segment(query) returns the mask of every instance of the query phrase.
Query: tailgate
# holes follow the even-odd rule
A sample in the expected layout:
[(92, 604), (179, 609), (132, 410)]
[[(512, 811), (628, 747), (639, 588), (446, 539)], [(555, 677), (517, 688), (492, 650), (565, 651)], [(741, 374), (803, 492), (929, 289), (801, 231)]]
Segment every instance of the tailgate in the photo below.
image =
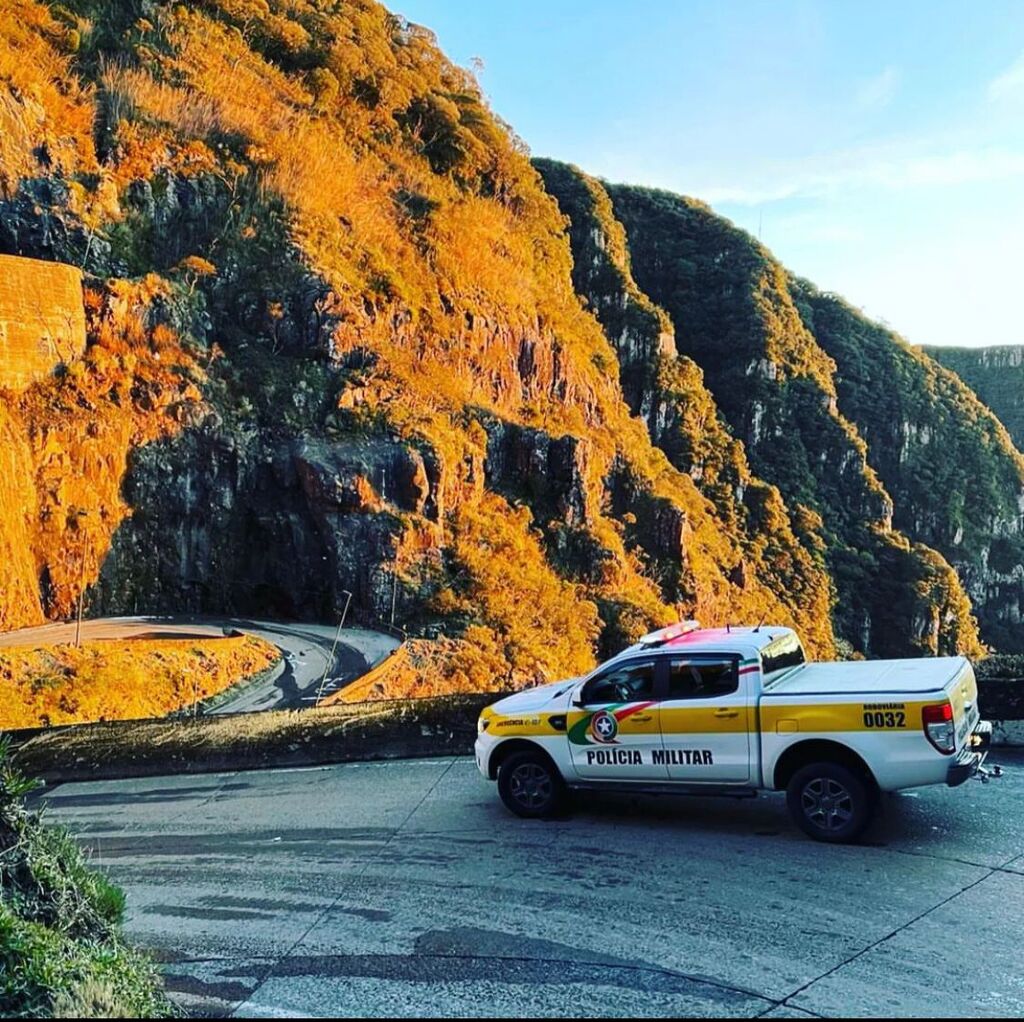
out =
[(955, 732), (955, 747), (957, 754), (970, 743), (971, 736), (980, 719), (980, 711), (978, 705), (978, 691), (973, 667), (966, 660), (963, 668), (952, 677), (945, 687), (952, 706)]

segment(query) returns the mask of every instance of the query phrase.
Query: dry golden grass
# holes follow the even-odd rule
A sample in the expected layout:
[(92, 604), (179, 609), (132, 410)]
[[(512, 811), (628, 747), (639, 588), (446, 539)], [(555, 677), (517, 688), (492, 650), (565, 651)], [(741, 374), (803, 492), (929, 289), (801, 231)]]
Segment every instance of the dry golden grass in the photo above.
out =
[(37, 164), (38, 146), (45, 141), (49, 166), (57, 166), (66, 173), (79, 169), (93, 170), (97, 167), (92, 138), (94, 108), (90, 96), (67, 72), (67, 56), (61, 50), (67, 46), (68, 29), (56, 21), (45, 6), (26, 0), (7, 0), (0, 15), (0, 193), (13, 194), (20, 178), (33, 172)]
[[(365, 677), (326, 698), (318, 707), (332, 707), (369, 702), (426, 698), (454, 694), (504, 691), (513, 688), (507, 659), (497, 651), (497, 636), (490, 630), (481, 626), (470, 626), (464, 638), (442, 638), (435, 640), (412, 639), (407, 642), (403, 649)], [(518, 687), (522, 687), (524, 679), (520, 677)]]
[(107, 720), (158, 717), (214, 695), (274, 664), (281, 654), (274, 646), (253, 636), (206, 639), (100, 641), (81, 646), (13, 647), (0, 649), (0, 730)]

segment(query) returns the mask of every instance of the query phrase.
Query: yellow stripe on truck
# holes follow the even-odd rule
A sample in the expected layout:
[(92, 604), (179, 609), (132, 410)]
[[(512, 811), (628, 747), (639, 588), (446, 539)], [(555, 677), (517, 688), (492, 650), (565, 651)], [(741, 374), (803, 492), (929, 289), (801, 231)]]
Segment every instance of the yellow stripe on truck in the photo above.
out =
[[(924, 701), (873, 701), (825, 704), (821, 703), (795, 704), (761, 703), (761, 729), (764, 733), (787, 734), (799, 733), (920, 731), (922, 727), (922, 706), (935, 704), (940, 698)], [(624, 718), (619, 733), (625, 735), (657, 732), (659, 716), (661, 732), (666, 735), (757, 732), (758, 728), (753, 710), (742, 706), (718, 707), (711, 706), (687, 707), (661, 705), (651, 707), (634, 719)], [(496, 737), (539, 737), (565, 733), (565, 728), (556, 729), (550, 723), (550, 712), (506, 715), (484, 712), (488, 722), (487, 732)], [(553, 714), (568, 719), (569, 728), (587, 713), (576, 712)], [(963, 712), (963, 696), (959, 696), (961, 715)]]
[[(766, 733), (786, 733), (921, 730), (921, 702), (880, 701), (874, 702), (839, 704), (761, 704), (761, 729)], [(757, 732), (757, 724), (752, 715), (748, 724), (746, 708), (740, 707), (697, 707), (693, 708), (663, 707), (661, 713), (663, 734)], [(727, 708), (729, 715), (722, 715)]]
[(483, 718), (489, 721), (486, 732), (497, 737), (535, 737), (560, 733), (549, 724), (550, 713), (530, 713), (502, 715), (484, 710)]
[(739, 733), (756, 730), (756, 722), (752, 719), (748, 720), (748, 706), (710, 707), (681, 707), (677, 705), (661, 707), (662, 734), (714, 733)]
[(863, 731), (920, 731), (922, 727), (921, 708), (937, 701), (888, 701), (882, 700), (853, 703), (790, 705), (770, 703), (761, 706), (761, 726), (764, 733), (844, 732)]

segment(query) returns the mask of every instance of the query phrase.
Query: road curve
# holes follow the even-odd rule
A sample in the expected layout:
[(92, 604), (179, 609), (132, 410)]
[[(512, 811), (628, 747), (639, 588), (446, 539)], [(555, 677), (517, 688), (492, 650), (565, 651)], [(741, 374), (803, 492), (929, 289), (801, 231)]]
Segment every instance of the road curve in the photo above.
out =
[[(245, 619), (174, 616), (170, 617), (126, 617), (89, 620), (82, 623), (82, 641), (151, 638), (219, 637), (233, 629), (253, 633), (281, 649), (283, 659), (276, 669), (258, 682), (237, 686), (215, 699), (208, 712), (230, 713), (313, 706), (326, 670), (325, 694), (343, 687), (360, 676), (399, 645), (398, 640), (388, 635), (366, 629), (344, 628), (332, 662), (331, 655), (336, 629), (328, 625), (263, 621)], [(0, 646), (68, 643), (74, 640), (75, 624), (44, 625), (0, 634)]]
[(48, 794), (49, 817), (67, 824), (128, 895), (128, 932), (159, 955), (173, 995), (192, 1011), (243, 1016), (755, 1016), (1014, 1016), (1024, 1013), (1018, 923), (1024, 911), (1024, 752), (998, 750), (1008, 774), (998, 782), (914, 791), (886, 799), (884, 816), (860, 847), (831, 847), (810, 842), (791, 828), (778, 795), (746, 802), (601, 796), (581, 803), (569, 819), (527, 822), (507, 814), (470, 759), (457, 758), (63, 785)]

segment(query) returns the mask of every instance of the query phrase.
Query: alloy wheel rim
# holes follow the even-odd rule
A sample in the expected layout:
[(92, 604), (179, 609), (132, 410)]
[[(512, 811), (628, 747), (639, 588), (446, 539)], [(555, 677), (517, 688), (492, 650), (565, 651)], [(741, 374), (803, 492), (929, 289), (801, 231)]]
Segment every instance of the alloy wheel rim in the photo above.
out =
[(823, 830), (834, 831), (841, 829), (852, 819), (854, 811), (853, 797), (844, 785), (832, 778), (815, 778), (805, 785), (801, 794), (802, 809), (807, 819)]
[(529, 809), (538, 809), (550, 800), (553, 789), (551, 775), (542, 767), (533, 763), (525, 763), (515, 768), (510, 777), (510, 791), (514, 799), (521, 805)]

